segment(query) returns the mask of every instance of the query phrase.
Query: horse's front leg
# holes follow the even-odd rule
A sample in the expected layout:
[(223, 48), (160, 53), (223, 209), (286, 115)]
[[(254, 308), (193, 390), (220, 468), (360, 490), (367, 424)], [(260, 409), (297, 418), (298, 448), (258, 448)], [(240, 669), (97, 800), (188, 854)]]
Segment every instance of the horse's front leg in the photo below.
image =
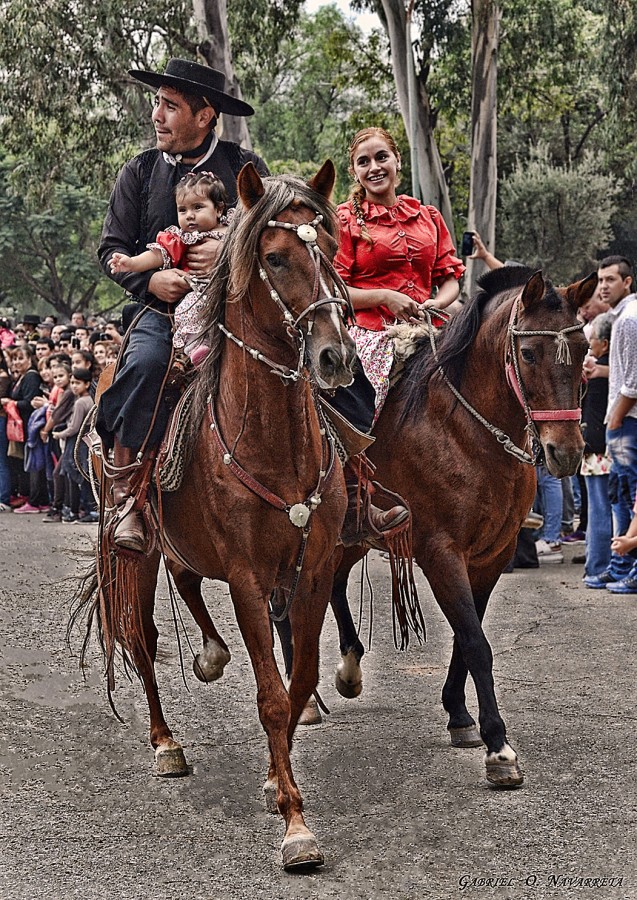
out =
[(339, 634), (339, 644), (341, 655), (341, 661), (337, 667), (335, 675), (335, 685), (339, 693), (344, 697), (349, 699), (359, 696), (363, 689), (362, 674), (360, 663), (365, 651), (353, 621), (347, 597), (347, 589), (349, 569), (344, 572), (341, 568), (337, 574), (334, 583), (330, 601), (337, 625)]
[[(482, 628), (481, 621), (490, 592), (478, 593), (478, 603), (474, 599), (466, 568), (462, 560), (454, 556), (438, 553), (428, 555), (435, 560), (435, 567), (427, 564), (427, 559), (417, 559), (429, 581), (435, 597), (454, 632), (454, 651), (445, 689), (446, 708), (459, 724), (470, 725), (472, 721), (464, 704), (464, 681), (467, 667), (474, 681), (479, 705), (480, 734), (487, 749), (485, 760), (487, 779), (495, 787), (516, 787), (524, 782), (514, 749), (507, 742), (505, 724), (498, 709), (493, 682), (493, 657), (491, 648)], [(463, 708), (467, 718), (462, 713)]]
[(216, 629), (206, 606), (201, 591), (203, 577), (170, 560), (168, 567), (175, 581), (177, 589), (202, 633), (203, 649), (193, 658), (193, 670), (196, 677), (204, 683), (210, 683), (222, 677), (225, 667), (231, 659), (229, 648)]
[[(473, 718), (467, 710), (465, 690), (468, 668), (456, 637), (454, 636), (453, 649), (447, 676), (442, 692), (442, 698), (443, 706), (449, 715), (448, 728), (452, 746), (463, 748), (482, 746), (482, 741)], [(473, 591), (474, 603), (480, 623), (482, 624), (491, 593), (500, 575), (488, 579), (488, 585)]]
[(189, 771), (181, 745), (175, 739), (165, 720), (160, 700), (154, 666), (156, 658), (158, 632), (153, 618), (158, 569), (160, 559), (158, 554), (153, 554), (152, 557), (131, 563), (136, 567), (136, 587), (139, 615), (142, 628), (143, 639), (141, 647), (137, 647), (132, 653), (136, 667), (142, 679), (150, 712), (150, 741), (155, 750), (155, 771), (158, 776), (171, 777), (188, 775)]
[(288, 738), (290, 722), (290, 698), (279, 673), (273, 651), (267, 599), (272, 591), (259, 584), (256, 577), (243, 573), (229, 579), (230, 591), (240, 629), (251, 660), (257, 684), (257, 701), (260, 720), (267, 735), (272, 763), (271, 780), (276, 783), (278, 808), (286, 823), (286, 829), (281, 848), (284, 868), (291, 869), (311, 868), (323, 864), (323, 858), (315, 837), (305, 824), (302, 811), (303, 807), (301, 795), (294, 778), (291, 765)]

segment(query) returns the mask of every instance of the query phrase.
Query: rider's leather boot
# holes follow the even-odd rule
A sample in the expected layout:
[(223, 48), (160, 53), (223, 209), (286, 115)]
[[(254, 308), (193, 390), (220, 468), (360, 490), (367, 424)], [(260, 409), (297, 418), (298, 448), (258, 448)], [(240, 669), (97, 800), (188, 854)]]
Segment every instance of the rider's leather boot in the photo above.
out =
[[(400, 497), (384, 488), (377, 482), (371, 482), (367, 471), (369, 464), (362, 453), (346, 463), (344, 469), (348, 500), (348, 507), (341, 537), (342, 544), (347, 547), (364, 542), (383, 548), (383, 538), (400, 526), (406, 527), (410, 516), (410, 511), (401, 501)], [(381, 499), (389, 506), (385, 511), (372, 503), (371, 496)]]
[(114, 468), (119, 469), (125, 469), (113, 478), (112, 488), (113, 500), (117, 510), (117, 515), (112, 536), (113, 543), (120, 548), (139, 552), (143, 552), (146, 541), (146, 537), (143, 516), (140, 509), (136, 508), (136, 499), (132, 493), (134, 476), (138, 474), (137, 459), (137, 453), (132, 449), (121, 446), (119, 441), (115, 438), (114, 451)]

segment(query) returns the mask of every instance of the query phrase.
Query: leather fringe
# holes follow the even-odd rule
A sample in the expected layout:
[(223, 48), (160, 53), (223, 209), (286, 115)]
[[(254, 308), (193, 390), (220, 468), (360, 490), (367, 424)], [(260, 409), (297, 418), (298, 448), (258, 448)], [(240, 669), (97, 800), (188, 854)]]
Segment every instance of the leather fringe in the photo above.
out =
[(392, 582), (392, 613), (393, 635), (395, 647), (400, 650), (406, 650), (409, 644), (411, 631), (421, 645), (426, 639), (426, 627), (414, 579), (411, 518), (405, 527), (398, 527), (395, 532), (384, 535), (384, 541), (388, 551)]

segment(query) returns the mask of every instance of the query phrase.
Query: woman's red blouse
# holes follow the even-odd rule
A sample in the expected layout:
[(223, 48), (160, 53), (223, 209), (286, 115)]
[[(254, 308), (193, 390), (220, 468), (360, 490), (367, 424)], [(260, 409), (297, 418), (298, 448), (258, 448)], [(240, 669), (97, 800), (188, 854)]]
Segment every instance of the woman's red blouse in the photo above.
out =
[[(395, 205), (390, 208), (364, 201), (362, 205), (366, 227), (374, 242), (372, 246), (361, 237), (361, 231), (350, 201), (337, 207), (340, 227), (339, 246), (334, 262), (335, 268), (348, 286), (361, 289), (389, 289), (402, 292), (421, 304), (431, 297), (433, 285), (438, 286), (452, 274), (458, 280), (466, 268), (456, 256), (450, 235), (440, 212), (434, 206), (422, 206), (416, 199), (400, 194)], [(379, 331), (396, 319), (384, 305), (372, 308), (355, 310), (357, 324), (370, 330)]]

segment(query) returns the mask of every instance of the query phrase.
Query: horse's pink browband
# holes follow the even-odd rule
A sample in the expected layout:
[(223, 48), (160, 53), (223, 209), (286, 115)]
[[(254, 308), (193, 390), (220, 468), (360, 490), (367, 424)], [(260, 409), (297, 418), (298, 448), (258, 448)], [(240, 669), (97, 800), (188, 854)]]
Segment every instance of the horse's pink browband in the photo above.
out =
[[(576, 409), (558, 410), (530, 410), (532, 420), (537, 421), (550, 421), (581, 420), (581, 408)], [(524, 403), (520, 388), (517, 379), (514, 367), (511, 362), (506, 362), (506, 371), (507, 379), (517, 398), (521, 406), (524, 408)]]

